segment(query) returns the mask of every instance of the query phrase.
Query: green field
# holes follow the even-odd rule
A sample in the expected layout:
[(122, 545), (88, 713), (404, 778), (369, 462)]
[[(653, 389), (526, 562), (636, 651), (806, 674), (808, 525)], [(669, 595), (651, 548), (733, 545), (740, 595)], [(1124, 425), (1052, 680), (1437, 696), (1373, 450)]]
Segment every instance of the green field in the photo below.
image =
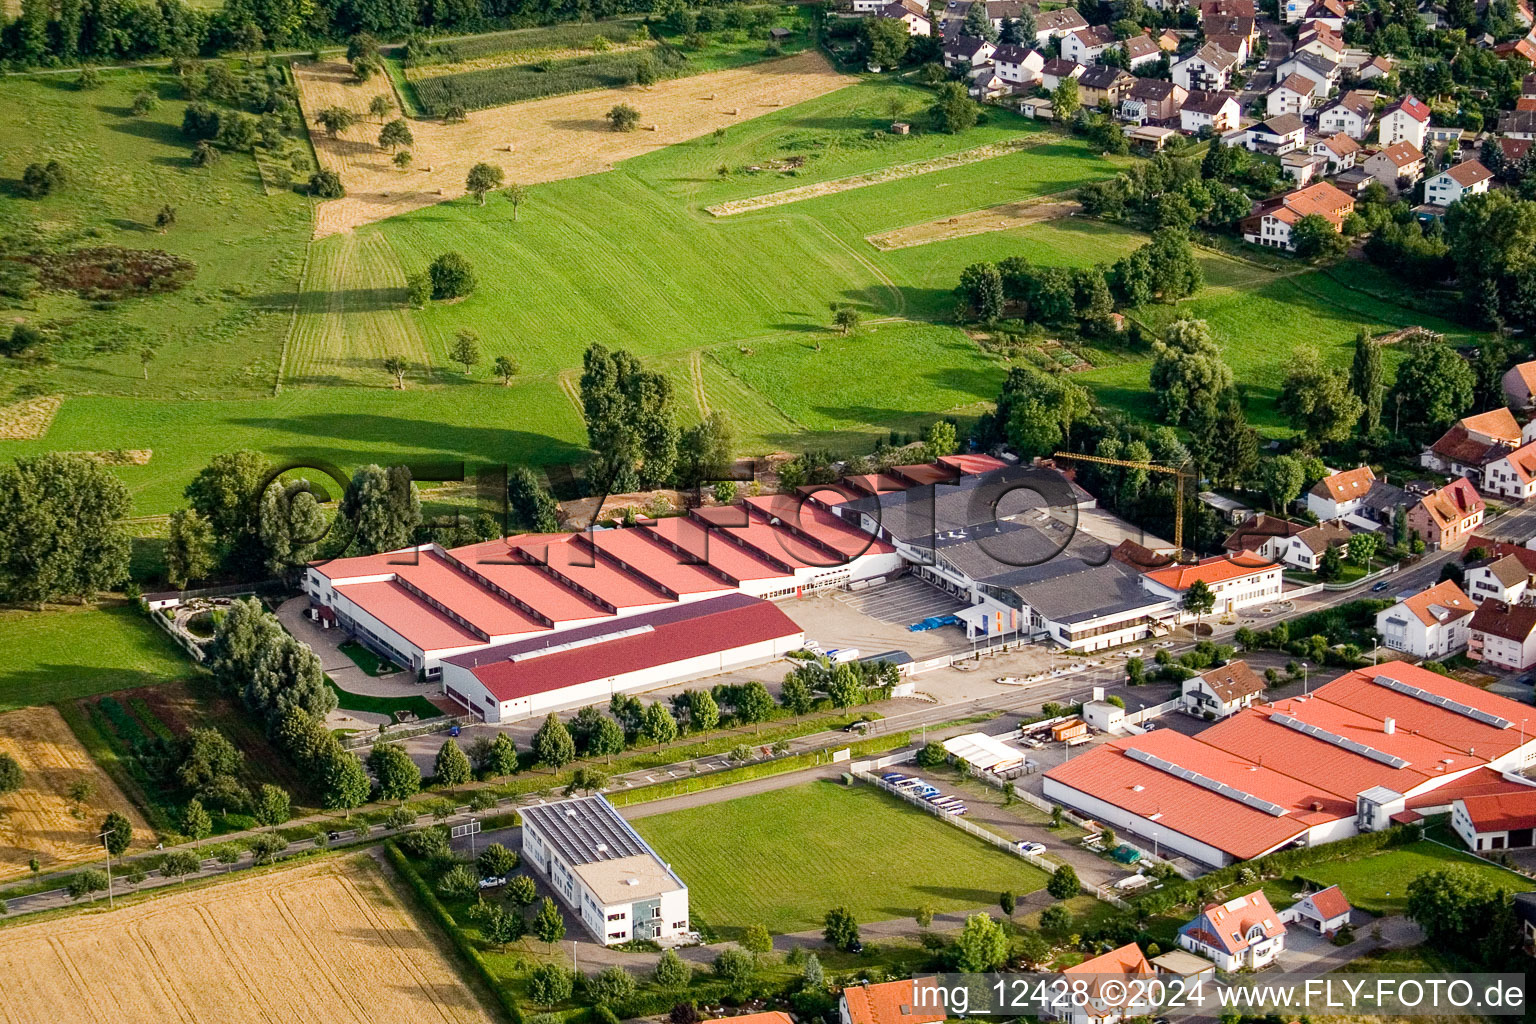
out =
[[(1307, 879), (1326, 886), (1338, 884), (1353, 906), (1378, 914), (1401, 914), (1405, 911), (1408, 884), (1422, 873), (1456, 867), (1468, 869), (1509, 892), (1526, 891), (1532, 887), (1529, 879), (1450, 847), (1430, 841), (1420, 841), (1360, 858), (1309, 865), (1298, 872)], [(1279, 881), (1266, 884), (1266, 891), (1277, 906), (1290, 905), (1292, 887)]]
[(633, 825), (689, 886), (692, 916), (722, 937), (732, 937), (751, 924), (762, 924), (775, 934), (820, 929), (825, 910), (839, 904), (848, 906), (860, 922), (911, 916), (924, 904), (939, 912), (994, 905), (1001, 890), (1030, 893), (1045, 885), (1045, 873), (870, 787), (847, 788), (831, 782), (814, 783), (636, 820)]
[(11, 611), (0, 613), (0, 648), (8, 652), (0, 677), (0, 712), (26, 706), (53, 703), (79, 697), (171, 681), (193, 675), (192, 661), (164, 634), (130, 606), (118, 604), (95, 607), (54, 607), (42, 613)]

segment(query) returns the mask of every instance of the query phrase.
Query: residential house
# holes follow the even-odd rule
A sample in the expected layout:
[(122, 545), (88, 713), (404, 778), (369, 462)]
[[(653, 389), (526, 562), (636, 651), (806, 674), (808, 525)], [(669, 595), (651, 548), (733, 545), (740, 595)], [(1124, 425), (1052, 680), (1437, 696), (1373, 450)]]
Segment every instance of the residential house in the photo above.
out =
[(1181, 710), (1211, 720), (1224, 718), (1261, 700), (1265, 687), (1262, 679), (1244, 660), (1237, 660), (1188, 678), (1181, 683)]
[(1480, 661), (1500, 671), (1523, 671), (1536, 665), (1536, 605), (1512, 604), (1489, 597), (1479, 605), (1471, 620), (1469, 630), (1468, 657), (1475, 661)]
[(1012, 93), (1013, 85), (1001, 77), (993, 65), (989, 64), (976, 69), (971, 73), (968, 92), (979, 101), (986, 102), (999, 99)]
[(1196, 92), (1216, 93), (1227, 89), (1233, 72), (1237, 66), (1237, 57), (1211, 43), (1207, 43), (1198, 50), (1172, 65), (1172, 80), (1192, 94)]
[(1072, 1024), (1111, 1024), (1147, 1015), (1156, 1008), (1148, 994), (1151, 987), (1148, 982), (1156, 975), (1138, 944), (1128, 944), (1061, 970), (1060, 974), (1069, 992), (1076, 981), (1081, 980), (1084, 986), (1082, 999), (1061, 1000), (1061, 1008), (1047, 1011), (1046, 1016)]
[(1363, 502), (1377, 478), (1370, 466), (1362, 465), (1352, 469), (1333, 473), (1319, 480), (1306, 494), (1307, 509), (1321, 521), (1340, 519), (1356, 511)]
[(1204, 23), (1206, 41), (1235, 56), (1238, 67), (1248, 64), (1256, 36), (1256, 21), (1253, 17), (1235, 16), (1223, 16), (1206, 19)]
[(1175, 54), (1179, 48), (1181, 40), (1179, 35), (1171, 30), (1165, 29), (1161, 34), (1157, 36), (1157, 42), (1161, 50), (1169, 54)]
[(1010, 44), (1005, 44), (997, 48), (993, 55), (993, 61), (997, 75), (1005, 81), (1017, 86), (1032, 86), (1042, 81), (1042, 71), (1046, 62), (1044, 56), (1037, 50)]
[(1228, 535), (1223, 542), (1223, 548), (1231, 555), (1246, 555), (1250, 558), (1263, 559), (1269, 561), (1280, 561), (1289, 545), (1290, 539), (1307, 528), (1304, 524), (1279, 517), (1260, 513), (1247, 519)]
[(1376, 56), (1361, 65), (1356, 70), (1356, 78), (1362, 83), (1372, 81), (1390, 73), (1394, 65), (1390, 57), (1382, 56)]
[(1481, 478), (1483, 491), (1519, 501), (1523, 501), (1536, 495), (1536, 441), (1512, 450), (1488, 463), (1484, 468)]
[(1427, 128), (1424, 149), (1428, 152), (1432, 149), (1445, 149), (1454, 150), (1459, 148), (1466, 131), (1460, 127), (1438, 126), (1431, 123)]
[[(1475, 603), (1482, 604), (1490, 599), (1510, 604), (1519, 604), (1531, 589), (1532, 574), (1519, 557), (1507, 554), (1495, 554), (1470, 562), (1464, 566), (1464, 589)], [(1472, 551), (1470, 544), (1465, 550)]]
[(1304, 21), (1322, 23), (1338, 32), (1342, 32), (1344, 23), (1347, 18), (1347, 12), (1340, 0), (1314, 0), (1305, 15)]
[(1054, 58), (1046, 61), (1041, 70), (1041, 87), (1053, 93), (1065, 79), (1079, 79), (1083, 72), (1087, 70), (1084, 66), (1075, 62), (1058, 58)]
[(929, 1008), (919, 1003), (918, 986), (922, 985), (925, 991), (933, 987), (935, 979), (931, 978), (906, 979), (880, 983), (851, 985), (845, 986), (839, 998), (840, 1024), (939, 1024), (947, 1018), (944, 1007)]
[(1123, 48), (1129, 67), (1133, 69), (1155, 62), (1161, 58), (1163, 52), (1155, 40), (1145, 34), (1139, 34), (1128, 37), (1123, 44)]
[(1324, 22), (1313, 21), (1304, 23), (1297, 36), (1295, 47), (1296, 52), (1313, 54), (1335, 62), (1341, 62), (1345, 48), (1342, 35)]
[(1309, 894), (1279, 913), (1281, 921), (1287, 925), (1296, 924), (1326, 936), (1331, 936), (1350, 923), (1352, 909), (1348, 901), (1338, 886), (1333, 885), (1314, 893)]
[(1502, 388), (1508, 404), (1521, 409), (1529, 409), (1536, 404), (1536, 361), (1527, 361), (1518, 364), (1506, 372), (1502, 379)]
[(1322, 108), (1319, 114), (1318, 127), (1319, 132), (1341, 132), (1356, 140), (1364, 140), (1370, 132), (1374, 121), (1374, 104), (1371, 96), (1358, 90), (1350, 90)]
[(944, 63), (949, 67), (969, 70), (983, 65), (990, 61), (996, 49), (992, 43), (981, 37), (958, 35), (954, 39), (946, 41), (943, 46)]
[(1183, 131), (1196, 134), (1207, 130), (1217, 133), (1231, 131), (1237, 127), (1240, 110), (1235, 93), (1228, 91), (1210, 92), (1191, 90), (1180, 110), (1180, 127)]
[(1202, 23), (1209, 23), (1224, 17), (1239, 17), (1256, 18), (1257, 10), (1254, 0), (1201, 0), (1198, 6), (1199, 17)]
[(1407, 521), (1410, 530), (1417, 530), (1427, 547), (1432, 550), (1456, 546), (1458, 541), (1482, 523), (1486, 507), (1471, 481), (1464, 477), (1458, 477), (1442, 488), (1420, 499), (1418, 503), (1409, 509)]
[(1484, 468), (1523, 443), (1521, 428), (1507, 408), (1500, 407), (1481, 414), (1465, 417), (1454, 424), (1421, 455), (1420, 462), (1423, 467), (1437, 473), (1474, 478), (1474, 483), (1481, 483)]
[(1387, 107), (1381, 115), (1379, 140), (1384, 146), (1407, 141), (1421, 152), (1425, 147), (1425, 140), (1431, 114), (1427, 105), (1413, 96), (1409, 95)]
[(1488, 851), (1532, 847), (1536, 831), (1536, 786), (1523, 786), (1513, 791), (1470, 795), (1453, 800), (1450, 820), (1453, 828), (1471, 851)]
[(1036, 15), (1037, 45), (1043, 48), (1054, 38), (1062, 38), (1068, 34), (1088, 27), (1087, 21), (1075, 7), (1068, 6), (1052, 11), (1041, 11)]
[(1390, 190), (1402, 192), (1410, 187), (1423, 173), (1425, 159), (1423, 154), (1412, 142), (1400, 141), (1387, 146), (1369, 155), (1362, 164), (1365, 170)]
[(877, 17), (899, 20), (907, 27), (909, 36), (930, 36), (933, 30), (931, 21), (922, 5), (915, 0), (896, 0), (885, 5), (876, 13)]
[[(1182, 601), (1196, 581), (1204, 582), (1216, 598), (1212, 614), (1227, 614), (1255, 604), (1276, 599), (1282, 591), (1282, 569), (1277, 563), (1243, 556), (1233, 557), (1213, 556), (1191, 564), (1178, 564), (1146, 573), (1142, 578), (1144, 588), (1153, 594)], [(1180, 616), (1193, 620), (1195, 615), (1179, 610)]]
[(1305, 76), (1294, 74), (1284, 79), (1266, 94), (1266, 111), (1269, 116), (1275, 116), (1283, 114), (1303, 114), (1312, 106), (1316, 84)]
[(1357, 156), (1363, 149), (1355, 139), (1342, 131), (1335, 134), (1313, 140), (1311, 150), (1314, 155), (1321, 156), (1327, 160), (1327, 173), (1334, 174), (1354, 167)]
[(1247, 130), (1245, 145), (1249, 150), (1280, 156), (1302, 147), (1305, 141), (1305, 124), (1297, 114), (1282, 114), (1251, 126)]
[(994, 29), (1001, 31), (1006, 21), (1018, 21), (1027, 8), (1023, 0), (985, 0), (984, 4), (988, 18)]
[(1109, 48), (1116, 45), (1117, 41), (1113, 31), (1105, 25), (1083, 27), (1067, 34), (1062, 39), (1060, 52), (1062, 57), (1084, 64), (1092, 63)]
[(1260, 889), (1224, 902), (1207, 905), (1197, 917), (1178, 929), (1178, 944), (1188, 951), (1211, 960), (1223, 971), (1260, 968), (1268, 965), (1285, 946), (1285, 927)]
[(1318, 182), (1261, 204), (1240, 224), (1244, 239), (1251, 243), (1293, 251), (1294, 247), (1291, 237), (1292, 228), (1304, 217), (1315, 214), (1327, 220), (1337, 229), (1341, 229), (1344, 218), (1354, 209), (1355, 199), (1326, 182)]
[(1018, 109), (1022, 116), (1038, 120), (1053, 120), (1053, 103), (1049, 97), (1025, 97), (1019, 101)]
[(1187, 91), (1170, 81), (1139, 77), (1126, 92), (1121, 104), (1120, 118), (1138, 124), (1159, 124), (1177, 120), (1179, 112), (1188, 96)]
[(1469, 159), (1456, 164), (1436, 175), (1427, 179), (1425, 185), (1425, 202), (1447, 208), (1467, 195), (1483, 193), (1489, 189), (1493, 175), (1485, 166), (1475, 159)]
[(1299, 74), (1317, 83), (1315, 95), (1326, 96), (1339, 82), (1343, 73), (1341, 62), (1306, 52), (1294, 52), (1275, 67), (1276, 80), (1281, 81), (1293, 74)]
[(1446, 579), (1379, 612), (1376, 617), (1376, 630), (1382, 639), (1382, 645), (1391, 650), (1404, 652), (1417, 658), (1442, 658), (1462, 650), (1468, 645), (1470, 620), (1475, 610), (1474, 602), (1452, 581)]
[(1079, 99), (1084, 108), (1093, 108), (1107, 100), (1111, 106), (1117, 106), (1123, 97), (1138, 79), (1120, 68), (1107, 65), (1091, 65), (1078, 77)]
[(1529, 141), (1536, 137), (1536, 110), (1521, 110), (1507, 113), (1501, 113), (1498, 118), (1497, 128), (1499, 135), (1506, 138)]
[(1290, 538), (1282, 558), (1286, 564), (1308, 572), (1314, 571), (1321, 565), (1326, 551), (1332, 547), (1342, 547), (1348, 544), (1352, 532), (1341, 520), (1330, 520), (1308, 528)]

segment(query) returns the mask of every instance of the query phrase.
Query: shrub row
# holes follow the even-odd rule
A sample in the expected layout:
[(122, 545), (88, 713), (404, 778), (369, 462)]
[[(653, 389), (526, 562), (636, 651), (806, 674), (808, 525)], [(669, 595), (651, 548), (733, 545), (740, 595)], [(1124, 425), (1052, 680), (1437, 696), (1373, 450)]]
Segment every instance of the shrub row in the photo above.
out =
[(621, 88), (635, 83), (642, 63), (662, 63), (644, 52), (618, 52), (540, 63), (479, 70), (422, 79), (413, 83), (420, 106), (430, 116), (441, 116), (452, 106), (459, 105), (470, 111), (540, 98), (596, 89)]
[(614, 20), (592, 23), (568, 23), (506, 33), (496, 33), (450, 42), (429, 42), (419, 46), (414, 41), (407, 45), (406, 66), (417, 67), (447, 64), (499, 55), (583, 47), (590, 45), (594, 39), (601, 38), (613, 43), (627, 43), (634, 38), (638, 25), (634, 20)]

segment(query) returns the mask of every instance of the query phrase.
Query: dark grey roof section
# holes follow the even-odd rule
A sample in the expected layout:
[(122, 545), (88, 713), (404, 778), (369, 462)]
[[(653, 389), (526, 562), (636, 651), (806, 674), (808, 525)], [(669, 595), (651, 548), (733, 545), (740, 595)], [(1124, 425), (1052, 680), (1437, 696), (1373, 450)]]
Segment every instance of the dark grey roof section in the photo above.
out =
[(1400, 507), (1412, 504), (1414, 500), (1401, 488), (1379, 479), (1373, 482), (1362, 502), (1363, 505), (1381, 513), (1390, 512)]
[[(1143, 588), (1137, 570), (1116, 560), (1097, 566), (1083, 562), (1077, 571), (1062, 573), (1063, 561), (1059, 558), (1038, 568), (1051, 571), (1040, 573), (1040, 583), (1049, 580), (1049, 586), (1035, 586), (1020, 593), (1033, 610), (1053, 623), (1069, 624), (1167, 602)], [(1024, 581), (1014, 586), (1021, 587), (1033, 581)]]
[(640, 855), (655, 856), (654, 852), (602, 796), (587, 796), (551, 803), (520, 808), (519, 812), (525, 822), (535, 826), (566, 863), (573, 866)]

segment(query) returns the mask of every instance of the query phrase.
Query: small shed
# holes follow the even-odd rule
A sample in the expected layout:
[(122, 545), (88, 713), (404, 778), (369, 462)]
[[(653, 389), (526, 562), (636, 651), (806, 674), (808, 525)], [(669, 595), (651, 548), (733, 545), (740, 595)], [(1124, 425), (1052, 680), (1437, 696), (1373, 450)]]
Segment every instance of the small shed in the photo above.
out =
[(1339, 887), (1335, 885), (1306, 896), (1279, 914), (1281, 921), (1288, 924), (1296, 923), (1325, 935), (1335, 934), (1339, 929), (1349, 924), (1352, 908)]
[(1053, 724), (1051, 728), (1052, 739), (1058, 741), (1066, 741), (1087, 735), (1087, 724), (1080, 719), (1075, 718)]
[(909, 135), (911, 131), (911, 124), (897, 121), (892, 123), (890, 130), (892, 134), (901, 135)]
[(1125, 708), (1105, 700), (1093, 700), (1084, 705), (1083, 716), (1089, 726), (1104, 732), (1116, 731), (1124, 725)]
[(1018, 772), (1024, 767), (1024, 752), (996, 737), (978, 732), (950, 738), (943, 742), (944, 749), (956, 758), (964, 761), (975, 769), (1001, 776)]
[(1214, 980), (1215, 966), (1211, 961), (1181, 949), (1175, 949), (1151, 959), (1151, 963), (1159, 975), (1171, 976), (1184, 979), (1191, 984), (1186, 986), (1186, 991), (1190, 990), (1198, 980)]
[(769, 30), (769, 38), (776, 41), (782, 41), (788, 39), (792, 33), (790, 29), (780, 26), (775, 26)]

